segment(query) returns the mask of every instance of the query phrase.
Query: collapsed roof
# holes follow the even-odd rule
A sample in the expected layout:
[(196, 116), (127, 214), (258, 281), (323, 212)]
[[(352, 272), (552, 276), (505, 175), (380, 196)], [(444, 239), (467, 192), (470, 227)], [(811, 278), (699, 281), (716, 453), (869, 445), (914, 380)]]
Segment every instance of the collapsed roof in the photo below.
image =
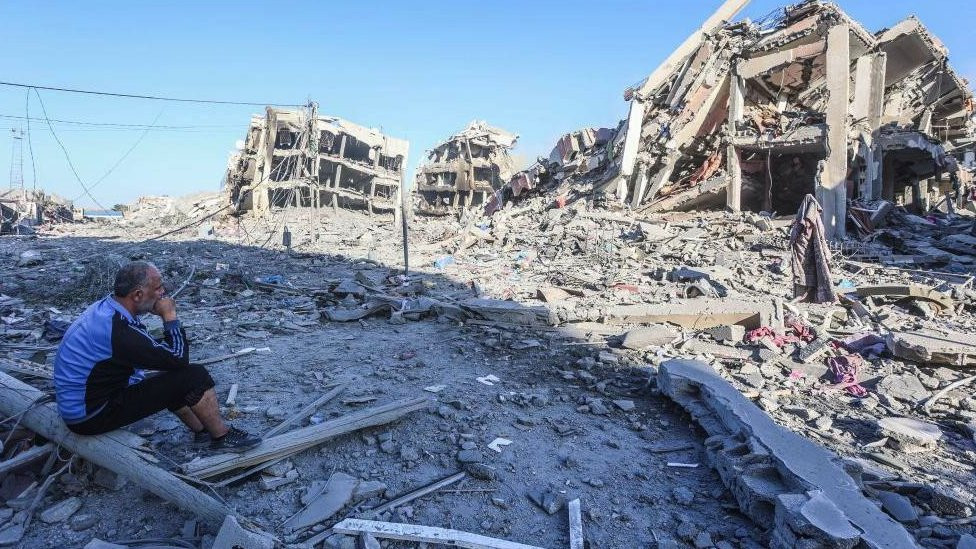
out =
[(516, 144), (518, 136), (489, 125), (483, 121), (473, 121), (467, 127), (430, 150), (424, 164), (420, 166), (416, 176), (415, 212), (429, 215), (441, 215), (450, 213), (459, 208), (480, 205), (515, 174), (516, 166), (509, 152)]

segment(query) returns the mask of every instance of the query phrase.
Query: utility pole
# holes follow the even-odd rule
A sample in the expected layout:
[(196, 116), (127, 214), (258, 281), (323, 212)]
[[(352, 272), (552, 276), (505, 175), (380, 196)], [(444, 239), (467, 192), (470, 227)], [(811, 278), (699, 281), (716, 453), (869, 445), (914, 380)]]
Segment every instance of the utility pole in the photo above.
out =
[(23, 150), (22, 146), (24, 133), (22, 129), (11, 129), (12, 143), (9, 182), (11, 191), (19, 186), (22, 191), (25, 191), (24, 187), (23, 172)]

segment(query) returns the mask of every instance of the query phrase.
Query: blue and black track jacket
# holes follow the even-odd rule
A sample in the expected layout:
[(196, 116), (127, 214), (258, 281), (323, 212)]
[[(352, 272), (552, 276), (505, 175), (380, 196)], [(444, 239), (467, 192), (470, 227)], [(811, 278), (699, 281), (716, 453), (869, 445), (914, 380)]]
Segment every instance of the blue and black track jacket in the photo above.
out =
[(164, 340), (157, 340), (150, 336), (146, 328), (112, 297), (108, 296), (88, 307), (66, 332), (57, 353), (54, 366), (54, 384), (59, 412), (66, 423), (78, 423), (97, 415), (115, 393), (144, 379), (144, 370), (175, 370), (189, 365), (189, 348), (179, 320), (164, 323)]

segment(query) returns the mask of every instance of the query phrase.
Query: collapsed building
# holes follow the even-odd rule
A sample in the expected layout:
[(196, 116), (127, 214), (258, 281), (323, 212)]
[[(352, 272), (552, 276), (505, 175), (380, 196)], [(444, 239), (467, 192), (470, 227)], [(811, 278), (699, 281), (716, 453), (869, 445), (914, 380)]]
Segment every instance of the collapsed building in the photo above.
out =
[(60, 197), (37, 190), (10, 189), (6, 191), (0, 191), (0, 234), (33, 234), (36, 226), (46, 222), (55, 223), (73, 221), (77, 216), (71, 202)]
[(788, 214), (795, 212), (805, 194), (814, 194), (821, 204), (828, 238), (844, 238), (849, 214), (856, 227), (869, 223), (871, 215), (894, 203), (923, 211), (931, 200), (965, 186), (969, 175), (958, 166), (974, 143), (973, 93), (948, 63), (948, 49), (913, 16), (873, 34), (831, 3), (811, 0), (784, 8), (760, 21), (729, 22), (748, 2), (744, 0), (728, 0), (641, 83), (624, 91), (630, 111), (613, 143), (600, 153), (613, 159), (595, 190), (638, 212), (675, 211), (722, 207)]
[(485, 205), (485, 214), (489, 215), (501, 208), (509, 201), (520, 197), (524, 192), (535, 191), (553, 191), (557, 194), (565, 194), (560, 189), (566, 190), (570, 187), (580, 187), (586, 184), (603, 181), (614, 167), (611, 154), (620, 129), (602, 128), (585, 128), (564, 135), (558, 140), (548, 157), (539, 159), (526, 169), (514, 174), (505, 185), (495, 191), (491, 198)]
[(409, 146), (408, 142), (333, 116), (319, 115), (314, 105), (308, 109), (288, 110), (268, 107), (264, 115), (253, 115), (241, 149), (230, 156), (224, 185), (239, 213), (250, 212), (260, 215), (290, 207), (318, 208), (322, 207), (364, 209), (368, 212), (395, 211), (399, 208), (401, 187)]
[(463, 130), (452, 136), (429, 151), (425, 162), (416, 173), (415, 202), (414, 212), (429, 215), (445, 215), (462, 208), (482, 205), (513, 176), (517, 168), (509, 153), (516, 143), (519, 136), (489, 125), (483, 121), (473, 121)]

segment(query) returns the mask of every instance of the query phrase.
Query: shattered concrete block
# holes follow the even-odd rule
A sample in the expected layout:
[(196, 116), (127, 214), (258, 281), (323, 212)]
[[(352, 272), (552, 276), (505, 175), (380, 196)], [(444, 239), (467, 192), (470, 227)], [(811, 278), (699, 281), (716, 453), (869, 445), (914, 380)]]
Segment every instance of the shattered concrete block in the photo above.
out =
[(881, 435), (889, 438), (895, 448), (910, 453), (932, 450), (936, 448), (943, 435), (937, 425), (919, 420), (901, 417), (888, 417), (878, 420), (878, 427)]
[(258, 533), (250, 531), (241, 526), (235, 517), (228, 515), (225, 519), (212, 545), (212, 549), (274, 549), (274, 539), (268, 535), (263, 533)]
[(65, 521), (81, 508), (82, 504), (82, 500), (77, 497), (71, 497), (55, 504), (41, 512), (40, 517), (41, 521), (50, 524), (59, 523)]
[(617, 305), (606, 310), (604, 316), (607, 324), (639, 324), (672, 323), (687, 329), (701, 330), (723, 325), (737, 324), (749, 329), (757, 328), (764, 325), (769, 326), (775, 312), (772, 304), (742, 301), (723, 298), (698, 298), (694, 299), (675, 299), (667, 303), (628, 305)]
[(878, 498), (882, 504), (882, 508), (891, 516), (900, 522), (905, 523), (915, 523), (918, 519), (918, 514), (907, 497), (897, 493), (888, 491), (879, 491)]
[(826, 547), (842, 549), (852, 549), (861, 539), (859, 530), (853, 526), (842, 511), (820, 491), (812, 491), (805, 494), (783, 494), (777, 497), (775, 516), (775, 529), (771, 542), (772, 547)]
[(951, 331), (946, 333), (927, 330), (921, 330), (910, 332), (892, 332), (886, 336), (886, 344), (893, 354), (900, 358), (924, 364), (942, 364), (956, 366), (976, 366), (976, 334)]
[(681, 335), (681, 331), (672, 326), (661, 324), (641, 327), (628, 331), (624, 336), (621, 345), (625, 348), (635, 350), (642, 350), (654, 346), (662, 346), (672, 342)]
[(658, 368), (657, 381), (659, 390), (685, 409), (709, 436), (705, 446), (705, 457), (735, 498), (743, 512), (759, 524), (771, 524), (779, 515), (771, 534), (773, 547), (852, 547), (858, 542), (857, 535), (868, 547), (916, 548), (915, 541), (906, 529), (864, 496), (857, 482), (842, 466), (838, 456), (800, 435), (781, 427), (706, 364), (699, 361), (674, 359), (666, 361)]
[(916, 376), (908, 373), (888, 375), (878, 383), (878, 392), (892, 398), (913, 404), (918, 404), (929, 397), (930, 393)]
[(738, 325), (720, 325), (706, 331), (717, 341), (722, 342), (738, 343), (743, 341), (746, 331), (745, 327)]

